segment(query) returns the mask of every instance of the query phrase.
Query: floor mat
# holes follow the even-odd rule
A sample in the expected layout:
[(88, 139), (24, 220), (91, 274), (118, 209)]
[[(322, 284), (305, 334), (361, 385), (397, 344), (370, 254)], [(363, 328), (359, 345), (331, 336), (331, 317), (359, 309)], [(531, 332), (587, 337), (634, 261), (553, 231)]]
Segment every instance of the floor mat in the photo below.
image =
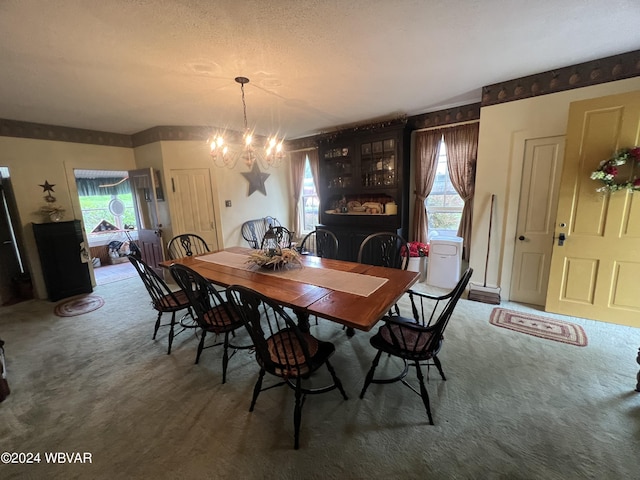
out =
[(586, 334), (581, 326), (571, 323), (530, 314), (529, 313), (495, 307), (492, 312), (490, 319), (490, 323), (494, 325), (530, 335), (546, 339), (578, 346), (587, 346), (587, 340)]
[(55, 315), (62, 317), (69, 317), (76, 316), (91, 312), (98, 309), (104, 305), (104, 299), (97, 295), (85, 295), (73, 298), (57, 305), (54, 310)]

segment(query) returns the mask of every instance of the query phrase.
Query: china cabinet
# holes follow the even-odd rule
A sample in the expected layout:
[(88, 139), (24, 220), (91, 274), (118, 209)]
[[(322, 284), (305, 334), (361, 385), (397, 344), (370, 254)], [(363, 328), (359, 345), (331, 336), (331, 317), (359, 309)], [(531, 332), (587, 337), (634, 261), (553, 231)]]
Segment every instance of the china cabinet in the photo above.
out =
[(321, 227), (329, 229), (338, 237), (339, 245), (338, 259), (356, 261), (360, 242), (371, 233), (382, 231), (393, 231), (406, 238), (408, 233), (408, 151), (409, 139), (403, 120), (352, 129), (319, 139), (320, 211)]

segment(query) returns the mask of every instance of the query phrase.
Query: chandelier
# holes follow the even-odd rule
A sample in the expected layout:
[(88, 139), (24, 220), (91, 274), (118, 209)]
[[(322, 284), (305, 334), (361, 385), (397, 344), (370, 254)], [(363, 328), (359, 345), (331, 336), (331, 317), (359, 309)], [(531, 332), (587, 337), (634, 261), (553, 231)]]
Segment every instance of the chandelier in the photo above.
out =
[(243, 135), (243, 149), (237, 153), (230, 150), (224, 137), (224, 133), (217, 132), (207, 140), (210, 146), (210, 153), (215, 165), (221, 167), (234, 168), (239, 159), (243, 159), (247, 167), (252, 168), (254, 164), (258, 161), (262, 164), (263, 168), (278, 167), (281, 163), (285, 155), (283, 144), (284, 139), (278, 139), (276, 135), (269, 137), (264, 147), (256, 149), (253, 144), (254, 137), (253, 131), (248, 129), (244, 85), (249, 83), (249, 79), (245, 77), (236, 77), (235, 81), (240, 84), (243, 109), (244, 130)]

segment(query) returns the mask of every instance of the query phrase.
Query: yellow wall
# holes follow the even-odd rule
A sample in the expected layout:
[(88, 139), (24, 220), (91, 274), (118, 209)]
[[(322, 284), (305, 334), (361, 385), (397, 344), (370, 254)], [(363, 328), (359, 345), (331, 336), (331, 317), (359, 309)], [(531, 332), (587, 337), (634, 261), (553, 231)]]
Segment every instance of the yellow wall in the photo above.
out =
[(40, 263), (31, 226), (31, 222), (40, 223), (44, 218), (36, 212), (41, 206), (45, 205), (43, 189), (39, 185), (46, 181), (55, 185), (53, 195), (57, 198), (57, 203), (66, 210), (64, 220), (82, 219), (73, 169), (127, 170), (135, 167), (133, 150), (129, 148), (114, 147), (53, 141), (6, 137), (0, 137), (0, 165), (8, 167), (17, 205), (19, 221), (22, 228), (21, 234), (24, 242), (27, 265), (32, 277), (35, 295), (39, 298), (47, 298), (42, 276)]
[(490, 198), (492, 193), (496, 193), (496, 214), (493, 220), (490, 262), (487, 275), (487, 285), (502, 287), (502, 298), (508, 299), (516, 232), (517, 214), (522, 174), (525, 141), (529, 139), (560, 135), (565, 135), (569, 104), (575, 101), (631, 91), (640, 89), (640, 77), (577, 89), (481, 108), (473, 229), (470, 256), (470, 265), (474, 270), (473, 282), (482, 283), (485, 268)]

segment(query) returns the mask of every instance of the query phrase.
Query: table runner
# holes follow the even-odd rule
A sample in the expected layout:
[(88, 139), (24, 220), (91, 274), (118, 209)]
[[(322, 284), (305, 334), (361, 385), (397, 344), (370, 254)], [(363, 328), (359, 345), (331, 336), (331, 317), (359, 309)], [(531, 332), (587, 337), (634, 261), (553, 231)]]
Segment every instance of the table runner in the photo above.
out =
[(292, 280), (353, 294), (366, 297), (371, 295), (381, 286), (389, 280), (369, 275), (321, 268), (313, 266), (295, 267), (289, 269), (267, 270), (246, 263), (248, 255), (222, 251), (197, 257), (200, 260), (231, 267)]

